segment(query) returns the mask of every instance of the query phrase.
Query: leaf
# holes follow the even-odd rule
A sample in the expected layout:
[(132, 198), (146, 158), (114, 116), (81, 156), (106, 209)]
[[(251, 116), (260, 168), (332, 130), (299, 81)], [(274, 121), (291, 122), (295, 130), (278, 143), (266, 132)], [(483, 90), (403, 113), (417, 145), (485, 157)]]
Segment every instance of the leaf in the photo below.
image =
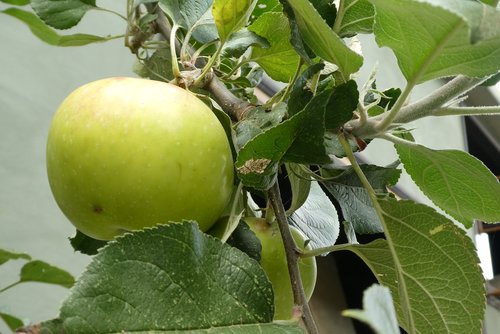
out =
[(341, 18), (335, 27), (338, 34), (342, 37), (351, 37), (359, 33), (372, 33), (375, 14), (373, 5), (367, 0), (344, 0), (341, 5), (337, 17)]
[(0, 265), (1, 265), (9, 261), (10, 260), (23, 259), (27, 260), (31, 260), (31, 258), (28, 254), (24, 253), (17, 253), (8, 251), (0, 248)]
[(358, 71), (363, 63), (362, 57), (349, 49), (339, 37), (328, 25), (321, 17), (312, 4), (306, 0), (287, 0), (288, 4), (292, 7), (295, 14), (295, 19), (298, 25), (302, 37), (308, 46), (321, 58), (338, 66), (344, 77), (348, 79), (349, 75)]
[(399, 66), (406, 79), (414, 83), (419, 83), (436, 78), (461, 74), (474, 77), (481, 77), (498, 72), (500, 68), (500, 13), (493, 8), (474, 1), (450, 0), (370, 0), (376, 7), (376, 16), (374, 30), (377, 42), (381, 46), (386, 46), (391, 48), (397, 57)]
[(290, 207), (288, 208), (287, 213), (292, 213), (298, 209), (304, 204), (308, 197), (311, 187), (311, 178), (310, 173), (305, 171), (299, 164), (287, 163), (289, 164), (285, 164), (286, 169), (288, 178), (289, 179), (292, 196)]
[[(348, 167), (339, 175), (330, 180), (322, 183), (326, 189), (335, 197), (342, 209), (343, 215), (345, 220), (349, 221), (356, 232), (362, 234), (383, 233), (383, 229), (372, 202), (368, 194), (352, 167)], [(395, 184), (399, 178), (401, 171), (393, 168), (387, 168), (371, 165), (361, 165), (362, 170), (372, 186), (378, 194), (387, 194), (386, 187)]]
[(95, 43), (103, 42), (116, 38), (114, 37), (102, 37), (93, 35), (85, 34), (60, 35), (50, 28), (33, 13), (16, 8), (8, 8), (0, 12), (16, 18), (20, 20), (26, 24), (34, 35), (44, 42), (51, 45), (64, 47), (73, 46), (80, 46)]
[(337, 13), (336, 7), (334, 3), (330, 0), (310, 0), (311, 3), (318, 12), (323, 19), (327, 24), (328, 26), (332, 27), (335, 21)]
[(342, 312), (342, 315), (354, 318), (367, 324), (374, 330), (376, 334), (400, 334), (400, 332), (390, 290), (386, 287), (374, 284), (363, 292), (363, 310), (346, 310)]
[(20, 282), (38, 282), (51, 284), (58, 285), (68, 288), (72, 287), (75, 281), (72, 275), (65, 271), (40, 260), (35, 260), (27, 263), (22, 267), (20, 277)]
[(222, 55), (232, 57), (238, 58), (242, 56), (245, 51), (251, 46), (257, 46), (264, 49), (269, 47), (270, 45), (267, 40), (261, 37), (255, 33), (247, 29), (243, 29), (231, 35), (230, 39), (224, 44), (222, 51)]
[(170, 53), (169, 49), (165, 48), (161, 48), (156, 50), (149, 58), (144, 59), (137, 63), (134, 67), (134, 72), (141, 77), (146, 78), (153, 80), (168, 82), (173, 79), (172, 66)]
[[(259, 264), (240, 251), (202, 233), (195, 223), (171, 223), (124, 235), (111, 242), (96, 255), (61, 307), (59, 319), (55, 322), (42, 324), (42, 328), (50, 327), (76, 334), (163, 331), (187, 331), (203, 333), (209, 329), (224, 333), (238, 326), (247, 327), (252, 333), (267, 327), (281, 327), (269, 324), (273, 317), (273, 295), (271, 285)], [(292, 333), (297, 327), (291, 326)]]
[(359, 98), (359, 93), (357, 89), (357, 85), (354, 80), (350, 80), (334, 88), (333, 93), (326, 107), (325, 124), (328, 130), (335, 130), (342, 126), (342, 125), (353, 118), (353, 112), (357, 109)]
[(20, 319), (9, 314), (4, 313), (0, 312), (0, 319), (1, 319), (6, 323), (10, 330), (14, 331), (13, 332), (24, 325), (24, 322)]
[(24, 6), (29, 4), (30, 2), (30, 0), (0, 0), (0, 2), (3, 2), (11, 5)]
[(261, 243), (259, 239), (246, 223), (242, 220), (240, 220), (240, 223), (234, 231), (227, 241), (228, 244), (239, 249), (250, 257), (260, 263), (261, 257), (261, 252), (262, 248)]
[(171, 18), (174, 23), (186, 29), (189, 29), (207, 13), (207, 10), (209, 13), (212, 4), (212, 0), (159, 0), (159, 5), (162, 10)]
[(413, 180), (426, 195), (438, 206), (467, 227), (471, 227), (474, 219), (492, 223), (500, 221), (500, 185), (494, 175), (485, 167), (483, 163), (474, 157), (462, 151), (454, 150), (432, 150), (420, 145), (409, 143), (395, 145), (401, 161)]
[[(421, 334), (432, 333), (479, 333), (484, 313), (485, 301), (484, 281), (475, 249), (471, 239), (463, 230), (431, 208), (409, 201), (392, 200), (378, 200), (386, 226), (387, 241), (379, 240), (366, 245), (351, 245), (344, 248), (358, 254), (368, 265), (381, 284), (390, 288), (394, 299), (400, 325), (407, 331)], [(392, 244), (397, 261), (393, 260), (388, 242)], [(400, 305), (408, 305), (407, 314), (404, 307)]]
[(286, 18), (282, 12), (269, 12), (263, 14), (248, 27), (249, 30), (266, 39), (271, 46), (267, 48), (253, 47), (250, 59), (258, 63), (272, 79), (283, 82), (288, 82), (293, 76), (299, 63), (300, 58), (290, 43), (290, 29)]
[(31, 0), (31, 6), (40, 19), (50, 26), (57, 29), (68, 29), (78, 24), (87, 11), (93, 9), (97, 8), (95, 0)]
[(281, 161), (288, 162), (319, 164), (330, 162), (324, 147), (324, 109), (331, 92), (325, 91), (314, 98), (303, 111), (297, 114), (276, 126), (269, 129), (259, 134), (252, 139), (239, 151), (235, 166), (240, 179), (245, 186), (261, 190), (266, 190), (270, 188), (275, 180), (279, 165)]
[(99, 240), (94, 239), (84, 234), (77, 229), (74, 237), (70, 238), (70, 242), (74, 250), (82, 253), (88, 255), (93, 255), (97, 254), (99, 249), (103, 247), (107, 244), (107, 241)]
[(311, 89), (310, 84), (310, 80), (319, 72), (324, 68), (324, 64), (318, 63), (310, 66), (304, 70), (294, 84), (292, 88), (288, 102), (288, 114), (291, 116), (303, 110), (307, 104), (311, 101), (314, 95)]
[(334, 245), (339, 235), (340, 224), (335, 207), (320, 187), (317, 181), (311, 181), (309, 196), (303, 205), (288, 218), (290, 223), (305, 234), (310, 241), (308, 245), (313, 249), (331, 246)]
[(275, 11), (279, 12), (280, 11), (279, 0), (258, 0), (256, 5), (250, 17), (250, 22), (253, 23), (253, 21), (259, 17), (263, 14), (270, 11)]
[(256, 0), (214, 0), (212, 7), (212, 12), (221, 42), (224, 43), (234, 32), (238, 31), (245, 26), (257, 2)]

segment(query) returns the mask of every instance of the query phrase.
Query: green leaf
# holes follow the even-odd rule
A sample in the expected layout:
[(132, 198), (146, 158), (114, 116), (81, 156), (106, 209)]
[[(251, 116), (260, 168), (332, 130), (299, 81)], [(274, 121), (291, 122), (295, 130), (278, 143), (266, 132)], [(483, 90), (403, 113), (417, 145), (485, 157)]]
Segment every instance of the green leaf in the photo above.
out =
[(116, 38), (112, 36), (108, 37), (102, 37), (93, 35), (85, 34), (60, 35), (50, 28), (33, 13), (16, 8), (8, 8), (0, 12), (16, 18), (20, 20), (26, 24), (34, 35), (44, 42), (54, 46), (59, 46), (63, 47), (72, 46), (80, 46), (93, 43), (104, 42)]
[(202, 333), (210, 328), (217, 328), (222, 333), (238, 326), (247, 324), (250, 332), (275, 325), (255, 325), (259, 323), (271, 323), (273, 316), (273, 295), (271, 285), (259, 264), (240, 251), (202, 233), (194, 223), (171, 223), (124, 235), (111, 242), (96, 255), (72, 290), (70, 296), (63, 302), (58, 321), (45, 324), (41, 328), (53, 326), (68, 333), (105, 333), (163, 331), (189, 331)]
[(224, 45), (222, 51), (222, 55), (232, 57), (238, 58), (242, 56), (245, 51), (251, 46), (257, 46), (264, 49), (269, 47), (270, 45), (267, 40), (261, 37), (255, 33), (247, 29), (243, 29), (239, 31), (234, 33), (233, 33), (228, 41)]
[(308, 245), (313, 249), (331, 246), (335, 243), (339, 235), (340, 224), (335, 207), (320, 187), (317, 181), (311, 181), (309, 196), (305, 202), (299, 209), (292, 213), (288, 219), (290, 223), (305, 234), (310, 241)]
[(258, 0), (256, 5), (251, 15), (250, 20), (251, 24), (254, 21), (263, 14), (267, 12), (273, 11), (277, 11), (277, 12), (281, 11), (279, 0)]
[[(381, 284), (390, 288), (393, 296), (400, 324), (409, 333), (479, 333), (484, 313), (485, 301), (484, 281), (476, 251), (471, 239), (463, 230), (431, 208), (409, 201), (379, 200), (386, 227), (387, 241), (379, 240), (366, 245), (351, 245), (344, 248), (359, 255), (370, 268)], [(395, 260), (393, 260), (388, 242), (394, 251)]]
[(337, 13), (337, 10), (335, 4), (330, 0), (310, 0), (311, 3), (318, 12), (323, 19), (327, 24), (328, 26), (332, 27), (335, 21)]
[(375, 13), (373, 5), (367, 0), (343, 0), (337, 15), (339, 21), (335, 23), (334, 30), (342, 37), (351, 37), (359, 33), (372, 33)]
[(57, 29), (68, 29), (78, 24), (87, 11), (96, 8), (96, 4), (95, 0), (31, 0), (31, 5), (36, 14), (48, 25)]
[(68, 288), (72, 287), (75, 281), (72, 275), (67, 272), (66, 271), (39, 260), (35, 260), (27, 263), (22, 267), (20, 277), (20, 282), (38, 282), (51, 284), (58, 285)]
[(227, 242), (230, 245), (237, 248), (248, 255), (250, 257), (260, 263), (261, 257), (261, 253), (262, 247), (259, 239), (246, 223), (241, 219), (237, 227), (228, 239)]
[(17, 253), (8, 251), (0, 248), (0, 266), (10, 260), (23, 259), (27, 260), (31, 260), (31, 258), (28, 254), (24, 253)]
[(298, 209), (304, 204), (308, 197), (311, 187), (311, 176), (309, 172), (304, 170), (300, 164), (289, 163), (285, 165), (286, 169), (288, 178), (289, 179), (292, 196), (290, 207), (288, 208), (287, 213), (292, 213)]
[(328, 25), (321, 17), (312, 4), (306, 0), (287, 0), (288, 4), (292, 7), (295, 15), (295, 19), (298, 25), (302, 37), (308, 46), (321, 58), (338, 66), (345, 79), (348, 79), (350, 74), (357, 72), (360, 68), (363, 62), (363, 58), (348, 48), (340, 38)]
[(311, 90), (310, 81), (316, 74), (324, 68), (324, 64), (320, 63), (312, 65), (303, 71), (299, 77), (294, 84), (292, 88), (288, 102), (288, 114), (292, 116), (299, 112), (303, 110), (307, 104), (311, 101), (314, 95)]
[(134, 68), (134, 72), (141, 77), (146, 78), (153, 80), (168, 82), (173, 79), (172, 66), (170, 52), (166, 47), (161, 49), (157, 49), (150, 57), (137, 62)]
[(335, 130), (341, 127), (343, 124), (352, 119), (353, 113), (357, 108), (359, 101), (359, 93), (357, 89), (357, 85), (354, 80), (350, 80), (336, 87), (335, 88), (326, 108), (325, 121), (325, 125), (328, 130)]
[(74, 250), (82, 253), (88, 255), (93, 255), (97, 254), (98, 250), (107, 244), (107, 241), (99, 240), (94, 239), (84, 234), (77, 229), (74, 237), (70, 238), (70, 242)]
[(30, 3), (30, 0), (0, 0), (0, 2), (3, 2), (12, 5), (22, 6), (27, 5)]
[[(234, 325), (221, 327), (202, 329), (191, 329), (169, 330), (159, 330), (151, 331), (147, 330), (141, 331), (135, 331), (134, 334), (195, 334), (233, 334), (237, 333), (252, 334), (260, 334), (264, 333), (269, 334), (304, 334), (304, 332), (300, 326), (290, 322), (282, 321), (278, 323), (250, 324), (238, 325)], [(43, 334), (61, 334), (63, 329), (61, 322), (57, 320), (43, 323)], [(76, 334), (110, 334), (102, 332), (93, 331), (91, 332), (73, 332)]]
[(235, 165), (240, 179), (245, 186), (261, 190), (267, 190), (274, 183), (280, 162), (290, 162), (316, 164), (328, 163), (330, 159), (326, 154), (324, 143), (324, 118), (325, 106), (332, 91), (325, 91), (314, 98), (303, 111), (297, 114), (276, 126), (261, 133), (249, 141), (239, 152)]
[[(348, 167), (343, 170), (341, 174), (328, 181), (323, 183), (326, 189), (335, 197), (342, 209), (344, 219), (350, 222), (357, 233), (364, 234), (381, 233), (383, 229), (372, 202), (367, 192), (352, 167)], [(401, 171), (393, 168), (387, 168), (371, 165), (361, 165), (362, 170), (372, 186), (377, 193), (382, 195), (387, 194), (386, 187), (395, 184), (399, 178)], [(332, 171), (325, 170), (326, 176)], [(339, 172), (334, 170), (335, 174)]]
[(212, 0), (159, 0), (159, 5), (162, 10), (171, 18), (174, 23), (186, 29), (190, 28), (198, 21), (208, 12), (210, 12)]
[(245, 26), (257, 2), (256, 0), (214, 0), (212, 7), (212, 12), (221, 42), (224, 43), (234, 32), (238, 31)]
[(467, 227), (471, 227), (474, 219), (492, 223), (500, 221), (500, 185), (495, 177), (482, 162), (465, 152), (456, 150), (432, 150), (420, 145), (409, 143), (395, 145), (401, 161), (413, 180), (426, 195), (438, 206)]
[(363, 310), (355, 310), (355, 309), (343, 311), (342, 315), (354, 318), (367, 324), (374, 330), (376, 334), (400, 334), (400, 332), (396, 316), (396, 312), (393, 305), (393, 301), (390, 290), (386, 287), (374, 284), (363, 292)]
[(288, 22), (283, 13), (279, 12), (269, 12), (263, 14), (248, 27), (249, 30), (266, 39), (270, 43), (270, 48), (253, 47), (250, 59), (258, 63), (266, 72), (271, 78), (278, 81), (287, 82), (293, 77), (299, 63), (300, 58), (290, 43), (290, 30)]
[(414, 83), (419, 83), (436, 78), (461, 74), (474, 77), (481, 77), (498, 72), (500, 68), (500, 13), (493, 8), (474, 1), (450, 0), (370, 0), (376, 7), (376, 16), (374, 30), (377, 42), (381, 46), (386, 46), (391, 48), (397, 57), (399, 66), (406, 79)]
[(14, 331), (13, 332), (17, 329), (23, 326), (24, 326), (24, 322), (20, 319), (9, 314), (3, 313), (0, 312), (0, 319), (1, 319), (6, 323), (10, 330)]

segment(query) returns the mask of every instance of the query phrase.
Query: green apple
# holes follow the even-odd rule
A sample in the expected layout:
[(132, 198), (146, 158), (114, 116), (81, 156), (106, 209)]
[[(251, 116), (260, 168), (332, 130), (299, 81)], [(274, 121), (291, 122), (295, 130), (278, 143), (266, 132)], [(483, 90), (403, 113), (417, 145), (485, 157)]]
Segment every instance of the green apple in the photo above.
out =
[[(275, 309), (274, 320), (286, 320), (292, 318), (292, 310), (294, 305), (293, 294), (287, 264), (285, 251), (281, 235), (278, 227), (276, 223), (270, 224), (263, 219), (257, 218), (246, 218), (245, 221), (260, 240), (262, 246), (260, 263), (273, 286)], [(317, 275), (316, 261), (314, 257), (305, 258), (299, 259), (299, 268), (303, 285), (307, 299), (311, 298), (315, 286)], [(291, 232), (296, 244), (300, 249), (305, 250), (304, 245), (305, 237), (301, 232), (292, 226), (290, 226)], [(310, 247), (305, 248), (310, 250)]]
[(69, 220), (82, 232), (96, 239), (108, 240), (126, 231), (135, 230), (161, 223), (186, 219), (197, 221), (201, 230), (206, 231), (217, 220), (230, 198), (233, 185), (233, 163), (231, 150), (224, 129), (209, 107), (188, 91), (167, 83), (142, 79), (121, 77), (104, 79), (87, 84), (75, 90), (62, 102), (53, 119), (48, 138), (46, 159), (49, 183), (57, 204)]

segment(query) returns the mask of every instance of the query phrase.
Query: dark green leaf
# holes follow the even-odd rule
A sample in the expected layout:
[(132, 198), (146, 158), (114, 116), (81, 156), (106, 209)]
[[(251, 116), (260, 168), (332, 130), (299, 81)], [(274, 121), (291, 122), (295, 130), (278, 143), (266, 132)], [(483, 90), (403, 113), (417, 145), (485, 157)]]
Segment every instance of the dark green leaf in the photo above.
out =
[(307, 104), (311, 101), (313, 97), (313, 93), (310, 88), (309, 81), (320, 71), (324, 68), (324, 64), (318, 63), (309, 67), (305, 70), (302, 73), (296, 81), (291, 91), (289, 100), (288, 101), (288, 114), (292, 116), (299, 112), (303, 110)]
[(246, 223), (242, 219), (239, 224), (227, 241), (228, 244), (232, 246), (237, 248), (245, 253), (250, 257), (255, 260), (259, 262), (261, 258), (261, 251), (262, 247), (259, 239)]
[(328, 25), (321, 17), (312, 4), (306, 0), (287, 0), (288, 4), (292, 7), (295, 14), (295, 19), (299, 27), (301, 36), (314, 53), (323, 59), (338, 66), (343, 76), (347, 79), (349, 74), (357, 72), (363, 63), (363, 58), (348, 48), (340, 38)]
[(310, 65), (315, 63), (311, 60), (317, 56), (314, 53), (306, 44), (301, 35), (299, 27), (295, 18), (295, 13), (292, 8), (287, 2), (282, 0), (281, 3), (284, 13), (288, 19), (290, 28), (290, 42), (293, 47), (297, 53), (302, 59), (305, 63)]
[(104, 42), (112, 39), (116, 37), (103, 37), (92, 35), (84, 34), (60, 35), (50, 28), (33, 13), (15, 8), (8, 8), (0, 12), (16, 18), (20, 20), (26, 24), (34, 35), (44, 42), (51, 45), (64, 47), (71, 46), (80, 46), (93, 43)]
[(27, 263), (22, 267), (20, 277), (20, 282), (38, 282), (59, 285), (68, 288), (72, 287), (75, 281), (72, 275), (67, 272), (66, 271), (39, 260), (35, 260)]
[[(383, 229), (372, 202), (368, 194), (352, 167), (347, 167), (341, 174), (328, 181), (322, 183), (326, 188), (335, 198), (341, 206), (344, 218), (351, 223), (356, 232), (362, 234), (367, 234), (383, 232)], [(363, 171), (375, 191), (380, 194), (387, 194), (386, 187), (395, 184), (399, 178), (401, 171), (393, 168), (387, 168), (371, 165), (361, 165)]]
[(326, 23), (331, 27), (333, 26), (336, 16), (337, 12), (336, 7), (333, 1), (329, 0), (312, 0), (310, 1), (315, 8)]
[(342, 37), (351, 37), (359, 33), (371, 33), (373, 30), (374, 17), (375, 13), (373, 6), (368, 0), (343, 0), (339, 12), (338, 17), (341, 19), (335, 23), (335, 31)]
[(225, 44), (222, 51), (222, 55), (229, 57), (233, 57), (237, 58), (241, 57), (246, 50), (251, 46), (257, 46), (264, 49), (270, 46), (266, 39), (263, 38), (253, 32), (246, 29), (242, 29), (241, 31), (235, 32)]
[(273, 316), (273, 297), (271, 285), (259, 264), (240, 251), (202, 233), (194, 223), (172, 223), (124, 235), (111, 242), (96, 255), (61, 307), (59, 320), (41, 326), (74, 334), (164, 331), (181, 330), (202, 333), (210, 328), (220, 328), (221, 334), (236, 326), (248, 327), (252, 333), (259, 329), (270, 327)]
[(397, 151), (405, 169), (422, 191), (438, 206), (467, 227), (471, 227), (474, 219), (478, 219), (485, 222), (494, 223), (500, 221), (500, 185), (496, 178), (481, 161), (465, 152), (456, 150), (433, 150), (417, 144), (409, 143), (395, 145)]
[(284, 161), (308, 164), (325, 164), (331, 161), (326, 152), (325, 143), (325, 115), (327, 104), (331, 97), (332, 90), (325, 90), (314, 97), (301, 113), (296, 115), (304, 114), (296, 120), (301, 123), (298, 130), (296, 138), (284, 157)]
[(12, 252), (2, 249), (0, 249), (0, 265), (1, 265), (10, 260), (23, 259), (27, 260), (31, 260), (31, 258), (28, 254), (22, 253), (18, 253)]
[(57, 29), (68, 29), (78, 24), (87, 11), (96, 8), (96, 4), (95, 0), (31, 0), (31, 5), (36, 14), (48, 25)]
[(380, 101), (378, 105), (383, 108), (387, 108), (389, 110), (391, 109), (401, 94), (401, 89), (397, 88), (391, 88), (382, 92), (381, 100)]
[(134, 72), (141, 77), (146, 78), (153, 80), (168, 82), (173, 79), (172, 66), (170, 52), (166, 47), (161, 49), (157, 49), (150, 57), (137, 62), (134, 68)]
[(320, 187), (317, 181), (311, 181), (311, 189), (308, 197), (304, 204), (297, 210), (290, 215), (289, 220), (290, 224), (301, 230), (310, 241), (308, 245), (313, 249), (334, 245), (339, 235), (340, 224), (335, 207)]
[(271, 78), (278, 81), (287, 82), (293, 77), (299, 63), (300, 58), (290, 43), (290, 29), (286, 17), (280, 12), (269, 12), (263, 14), (248, 27), (249, 30), (266, 39), (271, 44), (269, 48), (254, 47), (250, 58), (261, 66)]
[(30, 0), (0, 0), (2, 2), (13, 5), (21, 6), (28, 5), (30, 2)]
[(334, 130), (342, 126), (346, 122), (352, 119), (353, 113), (357, 108), (359, 96), (356, 83), (354, 80), (350, 80), (336, 87), (335, 87), (327, 106), (326, 105), (325, 125), (328, 130)]
[(98, 250), (107, 244), (107, 241), (99, 240), (94, 239), (88, 236), (77, 230), (76, 229), (76, 233), (74, 237), (70, 238), (70, 242), (74, 250), (82, 253), (88, 255), (93, 255), (97, 254)]
[(24, 322), (20, 319), (9, 314), (3, 313), (0, 312), (0, 319), (2, 319), (13, 332), (24, 325)]
[(420, 1), (406, 0), (370, 0), (376, 7), (376, 17), (374, 27), (377, 43), (381, 46), (386, 46), (391, 48), (397, 57), (399, 66), (406, 79), (414, 83), (419, 83), (436, 78), (461, 74), (474, 77), (481, 77), (498, 72), (500, 68), (500, 12), (489, 6), (484, 5), (476, 1), (448, 0), (424, 0)]

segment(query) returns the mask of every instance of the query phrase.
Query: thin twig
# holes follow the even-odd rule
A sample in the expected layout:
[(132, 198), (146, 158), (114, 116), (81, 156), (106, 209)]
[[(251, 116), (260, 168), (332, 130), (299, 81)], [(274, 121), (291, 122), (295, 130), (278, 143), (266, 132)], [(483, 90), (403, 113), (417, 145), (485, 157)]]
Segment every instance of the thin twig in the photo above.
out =
[(310, 334), (315, 334), (319, 333), (311, 311), (309, 307), (307, 298), (304, 291), (299, 269), (298, 262), (300, 257), (300, 253), (297, 248), (290, 230), (288, 224), (284, 207), (281, 198), (278, 182), (275, 183), (268, 192), (269, 199), (275, 215), (284, 244), (287, 261), (288, 269), (290, 277), (295, 305), (299, 307), (302, 319), (306, 328)]

